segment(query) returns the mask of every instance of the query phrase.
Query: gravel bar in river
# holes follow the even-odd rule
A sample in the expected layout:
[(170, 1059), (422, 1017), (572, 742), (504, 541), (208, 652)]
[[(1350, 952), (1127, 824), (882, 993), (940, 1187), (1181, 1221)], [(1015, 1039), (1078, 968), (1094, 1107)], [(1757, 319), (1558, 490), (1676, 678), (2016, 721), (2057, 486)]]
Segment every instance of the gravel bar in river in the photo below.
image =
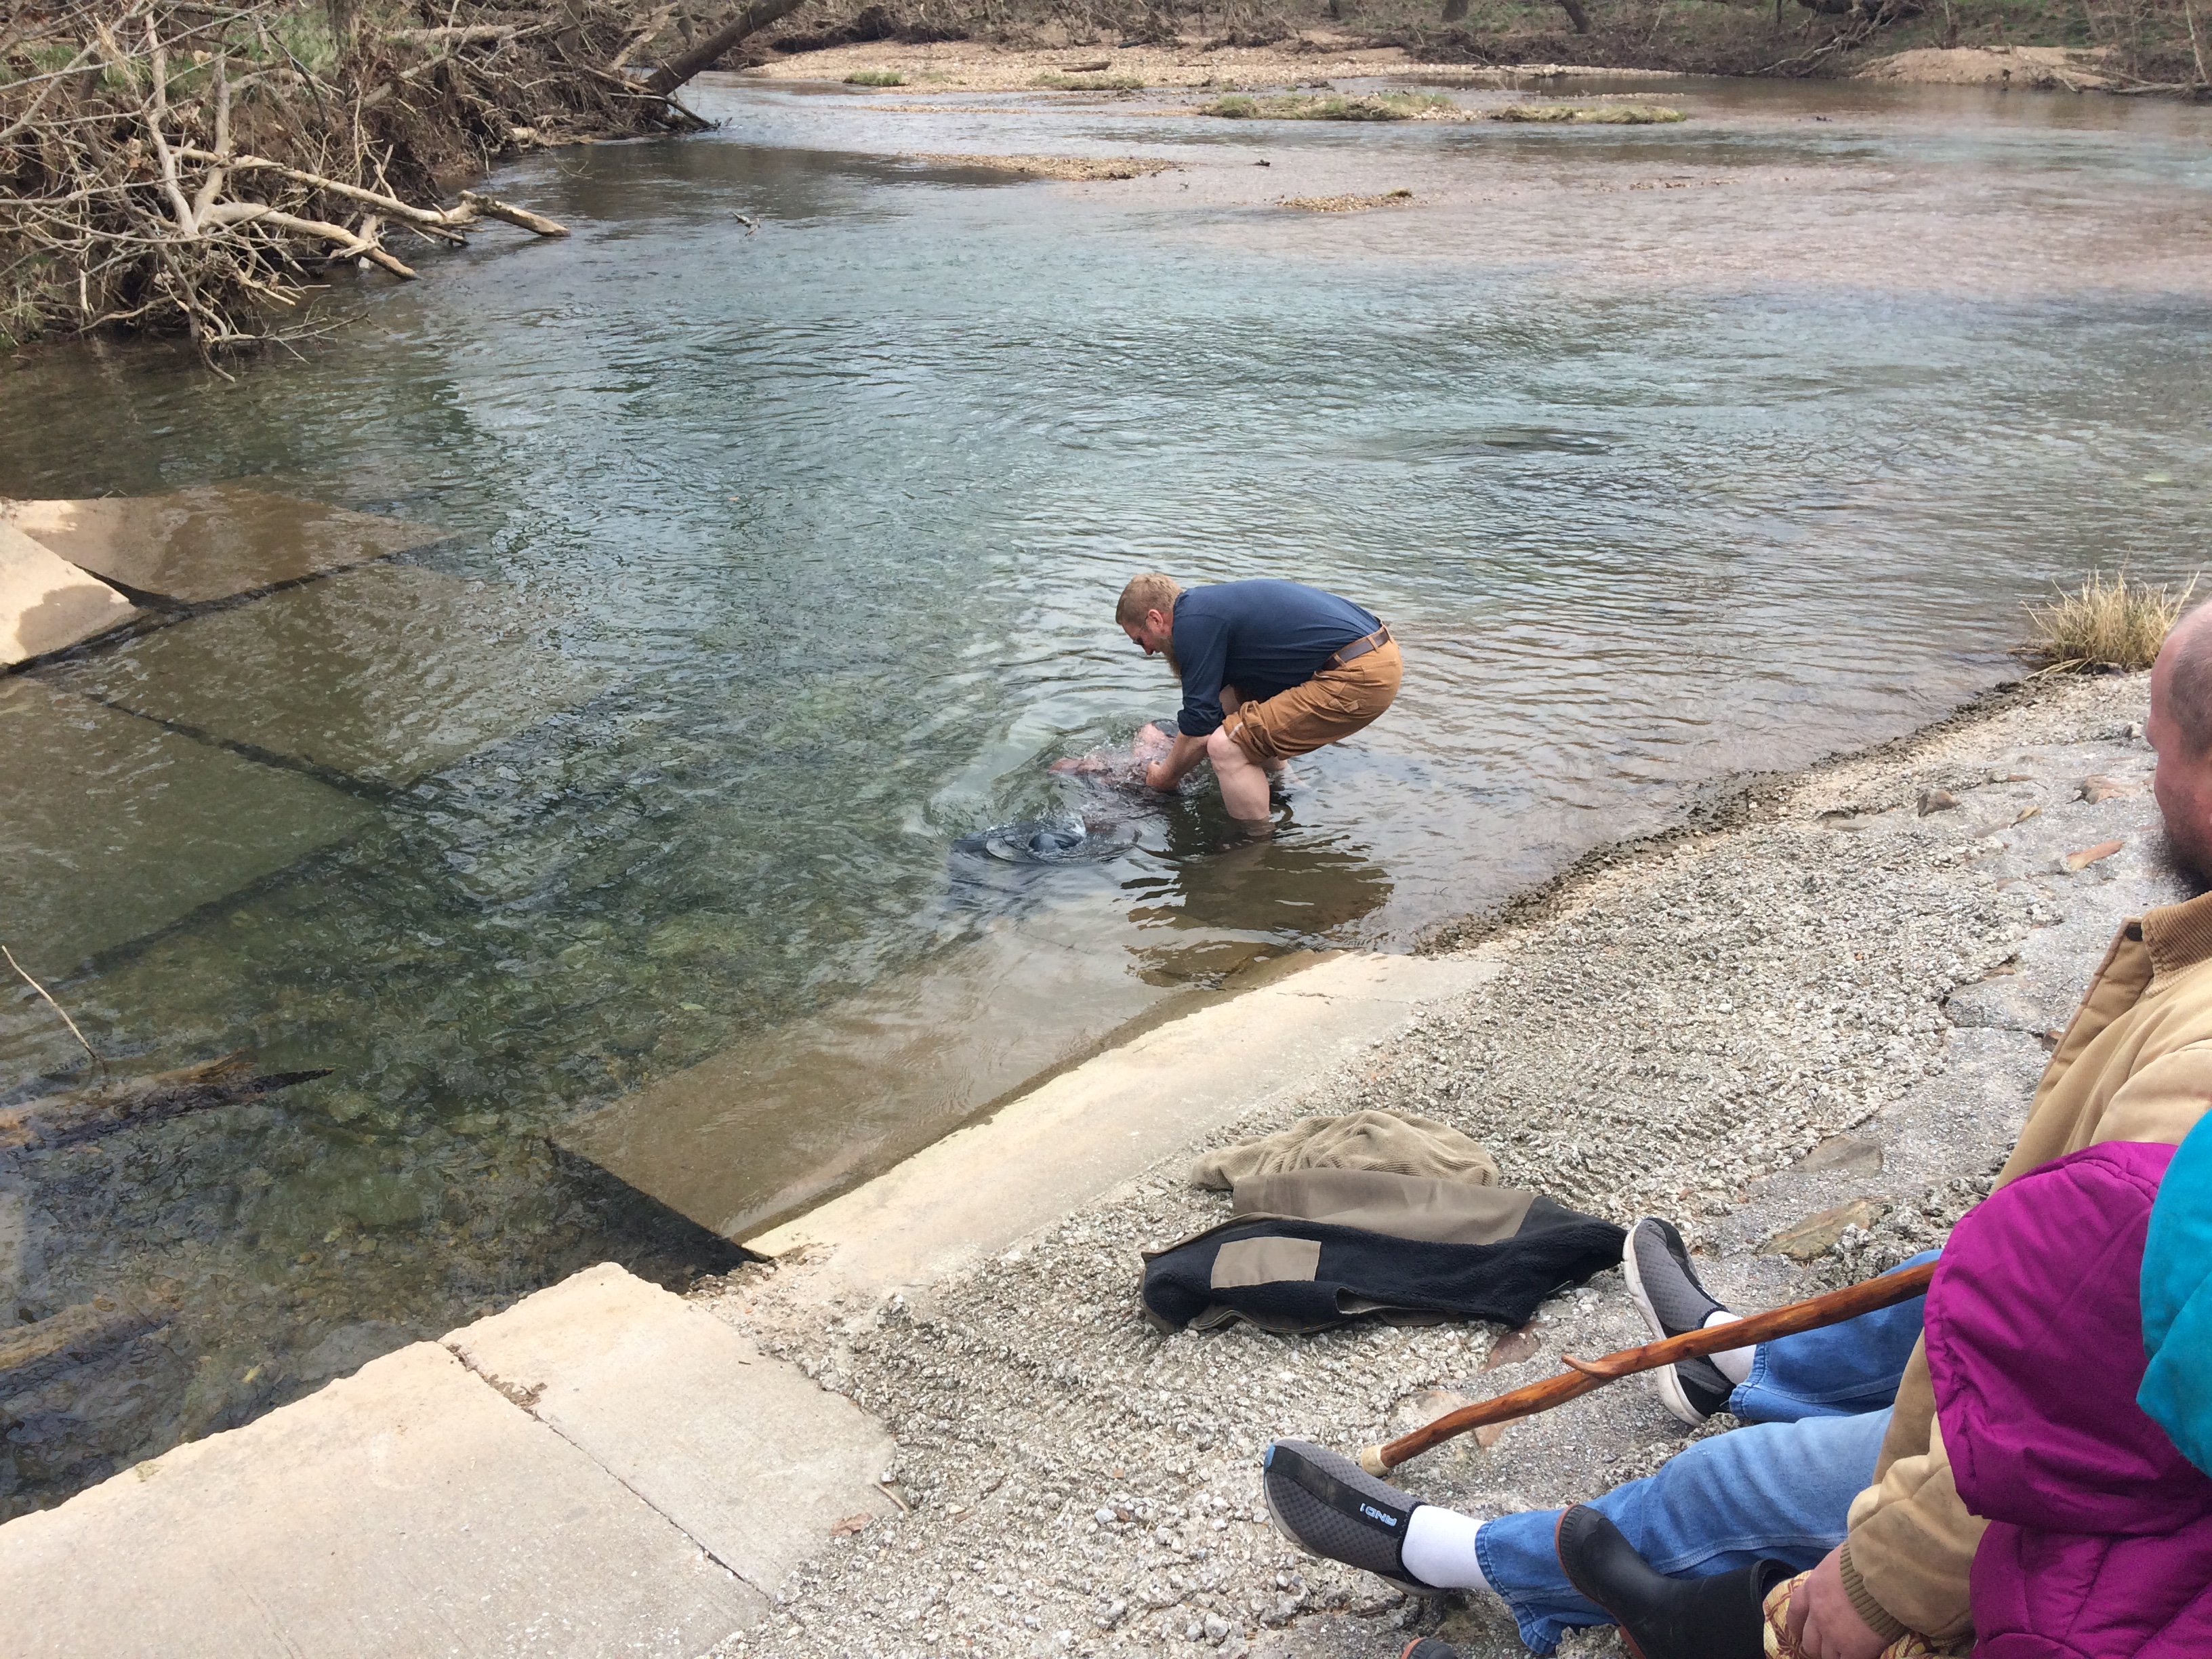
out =
[[(1305, 1115), (1382, 1106), (1446, 1118), (1492, 1148), (1508, 1182), (1624, 1222), (1653, 1211), (1679, 1220), (1717, 1294), (1756, 1309), (1880, 1271), (1939, 1238), (2008, 1152), (2045, 1054), (2121, 917), (2185, 891), (2162, 861), (2145, 743), (2146, 676), (2003, 692), (1922, 733), (1786, 778), (1758, 778), (1709, 795), (1668, 833), (1594, 857), (1499, 920), (1458, 927), (1433, 947), (1496, 952), (1502, 972), (1462, 1000), (1434, 1005), (1356, 1062), (1253, 1107), (1225, 1139), (1245, 1139)], [(1227, 1200), (1184, 1184), (1195, 1144), (1164, 1151), (1150, 1173), (922, 1300), (827, 1309), (793, 1294), (772, 1266), (749, 1267), (697, 1292), (720, 1315), (885, 1420), (898, 1440), (897, 1485), (911, 1512), (843, 1536), (785, 1585), (775, 1617), (724, 1650), (763, 1655), (1386, 1656), (1428, 1631), (1482, 1656), (1524, 1651), (1492, 1598), (1409, 1599), (1376, 1578), (1304, 1557), (1269, 1528), (1256, 1485), (1257, 1452), (1271, 1437), (1292, 1434), (1352, 1451), (1450, 1407), (1553, 1373), (1561, 1351), (1593, 1354), (1646, 1339), (1617, 1269), (1552, 1301), (1522, 1334), (1481, 1324), (1363, 1325), (1316, 1337), (1152, 1332), (1137, 1310), (1140, 1251), (1217, 1222)], [(1464, 1437), (1398, 1472), (1418, 1496), (1485, 1514), (1589, 1498), (1650, 1469), (1686, 1442), (1646, 1385), (1633, 1381), (1502, 1431), (1487, 1447)], [(1573, 1638), (1563, 1652), (1618, 1653), (1604, 1628)]]

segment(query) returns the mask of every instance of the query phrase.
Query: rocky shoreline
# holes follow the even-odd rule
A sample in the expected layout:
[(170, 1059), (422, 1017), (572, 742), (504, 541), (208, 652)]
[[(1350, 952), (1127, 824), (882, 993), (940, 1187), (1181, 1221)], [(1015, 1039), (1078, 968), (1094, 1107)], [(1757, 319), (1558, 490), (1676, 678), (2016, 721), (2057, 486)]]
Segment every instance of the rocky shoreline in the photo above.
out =
[[(1498, 971), (1469, 995), (1433, 1005), (1355, 1062), (1249, 1106), (1232, 1128), (1163, 1153), (1147, 1174), (927, 1296), (854, 1306), (794, 1293), (789, 1267), (750, 1266), (696, 1292), (714, 1313), (879, 1418), (896, 1437), (897, 1518), (855, 1517), (827, 1552), (790, 1577), (773, 1620), (725, 1645), (725, 1654), (1263, 1655), (1312, 1659), (1391, 1653), (1416, 1629), (1499, 1658), (1523, 1651), (1500, 1607), (1486, 1597), (1411, 1601), (1378, 1580), (1300, 1556), (1270, 1529), (1257, 1492), (1255, 1453), (1273, 1435), (1294, 1434), (1348, 1449), (1556, 1370), (1560, 1352), (1596, 1352), (1644, 1339), (1617, 1271), (1551, 1302), (1528, 1328), (1367, 1326), (1297, 1339), (1249, 1329), (1159, 1337), (1137, 1312), (1139, 1253), (1221, 1219), (1226, 1201), (1183, 1182), (1200, 1146), (1266, 1133), (1299, 1115), (1379, 1106), (1445, 1118), (1491, 1148), (1508, 1182), (1620, 1220), (1654, 1211), (1681, 1223), (1716, 1292), (1755, 1308), (1876, 1272), (1934, 1241), (1982, 1191), (2010, 1145), (2045, 1056), (2120, 917), (2183, 892), (2160, 860), (2142, 722), (2144, 676), (2046, 684), (1995, 695), (1917, 735), (1793, 774), (1710, 793), (1668, 833), (1594, 857), (1502, 915), (1440, 933), (1428, 948), (1489, 954)], [(1686, 1440), (1649, 1391), (1632, 1382), (1407, 1465), (1404, 1485), (1480, 1515), (1589, 1497), (1656, 1466)], [(1618, 1652), (1603, 1629), (1561, 1650)]]

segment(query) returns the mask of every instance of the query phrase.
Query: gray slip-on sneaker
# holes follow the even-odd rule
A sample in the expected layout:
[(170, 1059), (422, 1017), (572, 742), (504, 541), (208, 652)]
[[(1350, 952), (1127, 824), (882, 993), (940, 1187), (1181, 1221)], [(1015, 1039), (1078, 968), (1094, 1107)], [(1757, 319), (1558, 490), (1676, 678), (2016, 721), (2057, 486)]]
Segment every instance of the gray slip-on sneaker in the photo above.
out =
[[(1662, 1218), (1644, 1217), (1630, 1227), (1624, 1246), (1623, 1267), (1632, 1297), (1656, 1338), (1662, 1340), (1702, 1328), (1711, 1313), (1729, 1310), (1704, 1288), (1691, 1266), (1687, 1249), (1674, 1225)], [(1725, 1407), (1735, 1388), (1709, 1359), (1693, 1359), (1662, 1368), (1651, 1374), (1662, 1401), (1678, 1419), (1694, 1426)]]
[(1409, 1590), (1431, 1596), (1443, 1593), (1407, 1574), (1401, 1559), (1406, 1528), (1419, 1501), (1369, 1474), (1353, 1461), (1310, 1443), (1277, 1439), (1262, 1452), (1262, 1487), (1269, 1514), (1277, 1529), (1307, 1553), (1372, 1572)]

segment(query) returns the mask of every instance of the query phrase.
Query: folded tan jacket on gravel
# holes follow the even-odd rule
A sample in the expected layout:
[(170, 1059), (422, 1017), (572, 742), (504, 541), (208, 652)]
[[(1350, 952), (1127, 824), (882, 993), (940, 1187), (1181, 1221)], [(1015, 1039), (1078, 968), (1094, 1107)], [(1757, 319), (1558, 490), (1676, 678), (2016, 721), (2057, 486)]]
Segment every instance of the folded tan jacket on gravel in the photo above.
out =
[[(2123, 925), (2043, 1075), (2019, 1141), (1997, 1178), (2002, 1185), (2057, 1158), (2104, 1141), (2120, 1140), (2179, 1144), (2212, 1103), (2212, 893), (2184, 903), (2154, 909)], [(1948, 1644), (1971, 1632), (1968, 1571), (1984, 1524), (1965, 1510), (1936, 1425), (1934, 1400), (1924, 1346), (1917, 1347), (1905, 1370), (1871, 1485), (1852, 1504), (1842, 1561), (1844, 1588), (1876, 1632), (1893, 1638), (1907, 1629)]]
[(1446, 1123), (1420, 1116), (1370, 1109), (1340, 1116), (1305, 1118), (1273, 1136), (1211, 1152), (1194, 1163), (1188, 1177), (1193, 1186), (1226, 1190), (1260, 1176), (1321, 1168), (1376, 1170), (1483, 1185), (1496, 1184), (1499, 1173), (1494, 1159), (1481, 1145)]

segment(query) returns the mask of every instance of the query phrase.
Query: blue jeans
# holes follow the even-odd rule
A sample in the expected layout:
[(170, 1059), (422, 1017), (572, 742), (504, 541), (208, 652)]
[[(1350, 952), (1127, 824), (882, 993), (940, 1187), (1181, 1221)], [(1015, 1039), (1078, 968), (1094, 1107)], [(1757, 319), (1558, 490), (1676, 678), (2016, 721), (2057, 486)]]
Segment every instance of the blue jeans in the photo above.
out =
[[(1808, 1570), (1843, 1540), (1850, 1504), (1871, 1480), (1902, 1371), (1921, 1333), (1923, 1300), (1917, 1299), (1847, 1322), (1759, 1346), (1748, 1379), (1731, 1394), (1729, 1409), (1751, 1426), (1695, 1443), (1649, 1478), (1629, 1482), (1593, 1501), (1656, 1570), (1672, 1576), (1718, 1575), (1768, 1558)], [(1509, 1603), (1527, 1646), (1549, 1654), (1567, 1628), (1612, 1622), (1603, 1612), (1572, 1589), (1559, 1563), (1553, 1539), (1560, 1510), (1513, 1514), (1483, 1523), (1476, 1539), (1477, 1560), (1490, 1586)]]

